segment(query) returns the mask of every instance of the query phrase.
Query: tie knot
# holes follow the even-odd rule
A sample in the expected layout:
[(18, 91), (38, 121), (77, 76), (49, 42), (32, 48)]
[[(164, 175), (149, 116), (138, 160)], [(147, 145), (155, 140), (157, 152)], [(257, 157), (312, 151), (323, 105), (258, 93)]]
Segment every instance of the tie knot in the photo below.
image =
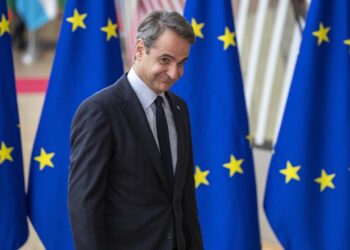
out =
[(157, 97), (154, 102), (156, 105), (156, 107), (162, 107), (162, 105), (164, 101), (163, 97), (161, 96), (157, 96)]

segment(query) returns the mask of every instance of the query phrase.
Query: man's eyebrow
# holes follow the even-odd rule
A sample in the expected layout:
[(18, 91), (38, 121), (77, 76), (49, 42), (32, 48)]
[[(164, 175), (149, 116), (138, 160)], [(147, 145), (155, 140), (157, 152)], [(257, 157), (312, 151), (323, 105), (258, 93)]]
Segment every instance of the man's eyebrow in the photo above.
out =
[(162, 54), (158, 57), (169, 57), (173, 59), (175, 59), (175, 57), (169, 54), (165, 53), (163, 54)]
[[(157, 58), (164, 57), (168, 57), (174, 60), (175, 60), (175, 57), (169, 54), (165, 53), (163, 54), (162, 54)], [(183, 59), (179, 61), (182, 62), (187, 61), (189, 57), (188, 56)]]
[(186, 57), (182, 60), (180, 61), (186, 61), (190, 58), (188, 56)]

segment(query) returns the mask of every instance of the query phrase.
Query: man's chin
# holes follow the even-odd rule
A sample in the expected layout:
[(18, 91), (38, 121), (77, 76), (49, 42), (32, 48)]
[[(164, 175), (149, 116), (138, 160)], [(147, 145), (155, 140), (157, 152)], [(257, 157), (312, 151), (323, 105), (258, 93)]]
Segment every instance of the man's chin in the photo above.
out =
[(169, 90), (172, 85), (172, 83), (161, 83), (159, 87), (159, 88), (161, 91), (162, 92)]

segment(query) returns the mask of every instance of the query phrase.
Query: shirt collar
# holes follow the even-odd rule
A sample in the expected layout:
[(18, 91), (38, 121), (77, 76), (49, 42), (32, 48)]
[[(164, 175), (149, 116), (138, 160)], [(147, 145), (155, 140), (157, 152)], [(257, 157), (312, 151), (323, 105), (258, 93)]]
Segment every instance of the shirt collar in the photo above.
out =
[[(131, 86), (135, 92), (143, 107), (145, 109), (147, 108), (154, 102), (158, 95), (146, 84), (142, 81), (133, 68), (132, 66), (127, 75), (127, 78)], [(159, 95), (162, 96), (164, 100), (166, 100), (164, 92), (163, 93)]]

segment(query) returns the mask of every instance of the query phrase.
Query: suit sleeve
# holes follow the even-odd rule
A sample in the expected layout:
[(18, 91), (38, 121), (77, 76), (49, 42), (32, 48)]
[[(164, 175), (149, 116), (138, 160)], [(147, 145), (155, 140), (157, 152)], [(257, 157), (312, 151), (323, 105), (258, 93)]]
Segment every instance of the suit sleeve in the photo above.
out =
[(194, 178), (194, 168), (193, 153), (192, 146), (191, 131), (189, 123), (189, 117), (187, 107), (186, 108), (189, 134), (190, 148), (189, 156), (187, 164), (187, 170), (182, 202), (183, 214), (183, 224), (184, 232), (186, 243), (186, 249), (191, 250), (203, 250), (203, 245), (201, 231), (198, 218), (198, 211), (196, 201), (195, 189)]
[(94, 250), (107, 249), (105, 237), (105, 194), (109, 165), (112, 149), (111, 129), (108, 120), (101, 107), (96, 103), (89, 101), (82, 104), (76, 113), (72, 123), (71, 132), (70, 174), (69, 178), (68, 197), (69, 211), (75, 247), (76, 250)]

